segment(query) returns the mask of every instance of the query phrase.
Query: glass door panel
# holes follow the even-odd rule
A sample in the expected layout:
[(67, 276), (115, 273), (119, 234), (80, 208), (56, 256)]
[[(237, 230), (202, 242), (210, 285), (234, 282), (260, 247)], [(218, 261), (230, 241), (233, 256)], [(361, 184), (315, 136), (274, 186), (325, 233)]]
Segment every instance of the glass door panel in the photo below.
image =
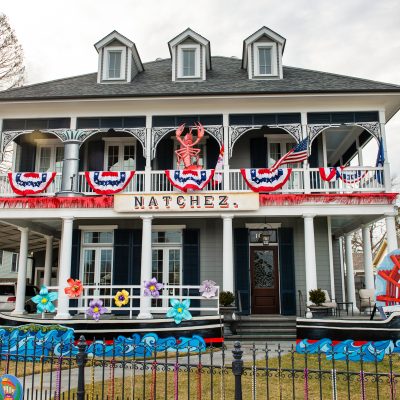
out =
[(51, 147), (43, 147), (40, 149), (39, 168), (39, 172), (45, 172), (50, 171), (51, 161)]
[[(111, 285), (112, 281), (112, 249), (100, 249), (100, 262), (99, 279), (98, 281), (100, 285)], [(111, 288), (101, 288), (99, 292), (99, 296), (103, 299), (111, 294)], [(103, 301), (106, 308), (112, 306), (110, 299)]]
[(95, 281), (95, 256), (96, 250), (94, 249), (85, 249), (84, 252), (83, 278), (83, 282), (82, 280), (83, 285), (93, 285)]

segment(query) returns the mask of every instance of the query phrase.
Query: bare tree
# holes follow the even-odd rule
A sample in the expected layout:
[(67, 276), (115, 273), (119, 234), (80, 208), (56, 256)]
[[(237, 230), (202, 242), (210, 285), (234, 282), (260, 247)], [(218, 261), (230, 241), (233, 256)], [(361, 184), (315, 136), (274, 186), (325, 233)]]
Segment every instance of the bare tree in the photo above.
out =
[(8, 19), (5, 14), (0, 14), (0, 90), (3, 90), (20, 86), (22, 85), (24, 78), (24, 60), (22, 47), (19, 43), (16, 34), (9, 24)]

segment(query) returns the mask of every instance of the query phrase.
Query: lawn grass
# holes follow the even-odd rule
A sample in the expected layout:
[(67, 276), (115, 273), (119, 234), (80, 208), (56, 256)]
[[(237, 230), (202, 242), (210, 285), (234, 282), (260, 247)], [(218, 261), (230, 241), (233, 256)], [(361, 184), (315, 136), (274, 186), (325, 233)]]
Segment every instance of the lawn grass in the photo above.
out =
[[(251, 363), (245, 363), (246, 371), (242, 377), (243, 399), (251, 400), (254, 386), (256, 390), (256, 398), (271, 399), (303, 399), (307, 390), (309, 399), (329, 399), (333, 399), (332, 362), (327, 360), (325, 356), (307, 355), (308, 381), (307, 386), (305, 376), (305, 355), (297, 354), (292, 358), (290, 354), (282, 355), (280, 366), (276, 357), (268, 360), (269, 375), (265, 370), (266, 364), (265, 360), (256, 362), (256, 379)], [(176, 391), (175, 383), (176, 377), (172, 369), (166, 372), (160, 370), (156, 373), (151, 372), (151, 362), (148, 363), (149, 369), (143, 377), (141, 362), (136, 364), (136, 369), (131, 368), (130, 360), (125, 369), (125, 379), (116, 378), (113, 382), (110, 378), (112, 373), (111, 367), (106, 367), (104, 386), (99, 382), (91, 382), (92, 372), (86, 373), (86, 384), (85, 389), (89, 399), (151, 399), (173, 399)], [(389, 375), (389, 359), (387, 355), (382, 362), (378, 363), (378, 372), (385, 374), (379, 376), (379, 390), (376, 381), (377, 375), (374, 363), (364, 363), (364, 380), (360, 376), (360, 363), (339, 361), (335, 361), (337, 399), (360, 399), (364, 381), (364, 389), (367, 399), (377, 399), (379, 394), (379, 399), (391, 399), (391, 389)], [(211, 399), (211, 386), (214, 399), (224, 399), (229, 400), (234, 398), (234, 377), (230, 369), (225, 369), (222, 375), (220, 365), (215, 365), (213, 375), (208, 368), (204, 367), (201, 374), (195, 366), (188, 372), (182, 368), (177, 375), (179, 399)], [(393, 363), (392, 369), (396, 376), (400, 376), (400, 362), (399, 355), (395, 354), (392, 359)], [(297, 370), (293, 375), (292, 369)]]

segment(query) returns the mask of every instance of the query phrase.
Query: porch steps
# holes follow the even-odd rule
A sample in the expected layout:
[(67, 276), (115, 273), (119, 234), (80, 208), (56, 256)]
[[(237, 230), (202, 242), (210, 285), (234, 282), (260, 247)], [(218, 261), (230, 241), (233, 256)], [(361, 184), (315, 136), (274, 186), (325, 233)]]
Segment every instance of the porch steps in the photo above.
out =
[(225, 337), (229, 340), (254, 341), (291, 341), (296, 339), (296, 316), (264, 315), (252, 315), (250, 316), (237, 316), (238, 319), (234, 322), (232, 329), (235, 334)]

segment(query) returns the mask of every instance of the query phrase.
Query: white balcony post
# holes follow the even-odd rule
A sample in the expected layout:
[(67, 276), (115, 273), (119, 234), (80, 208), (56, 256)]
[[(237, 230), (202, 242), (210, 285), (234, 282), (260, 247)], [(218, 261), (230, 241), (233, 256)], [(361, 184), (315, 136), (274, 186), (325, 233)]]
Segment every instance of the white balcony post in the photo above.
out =
[(21, 233), (20, 242), (20, 246), (18, 268), (18, 277), (17, 284), (16, 299), (15, 308), (12, 314), (19, 315), (26, 314), (25, 307), (26, 280), (27, 272), (28, 243), (29, 235), (29, 228), (18, 228)]
[[(305, 252), (305, 262), (306, 284), (306, 294), (307, 304), (309, 304), (309, 291), (317, 289), (317, 278), (316, 265), (315, 246), (314, 223), (314, 215), (308, 214), (303, 215), (304, 223), (304, 230)], [(312, 317), (312, 313), (308, 312), (306, 313), (307, 318)]]
[(390, 168), (390, 164), (388, 158), (387, 146), (386, 139), (385, 124), (386, 122), (385, 111), (380, 111), (379, 114), (379, 119), (381, 134), (381, 139), (383, 144), (384, 158), (384, 166), (383, 164), (384, 172), (383, 170), (384, 180), (385, 192), (391, 192), (392, 188), (391, 177)]
[(369, 226), (364, 224), (362, 227), (363, 251), (364, 271), (365, 275), (365, 279), (364, 281), (366, 289), (375, 289), (374, 278), (373, 266), (372, 253), (371, 242)]
[(223, 132), (224, 154), (224, 162), (223, 169), (224, 167), (223, 177), (223, 188), (225, 192), (229, 191), (230, 190), (230, 186), (229, 163), (229, 153), (230, 149), (229, 142), (229, 114), (223, 114)]
[(233, 228), (232, 224), (233, 220), (233, 215), (229, 214), (230, 215), (223, 215), (223, 278), (223, 291), (229, 291), (234, 293), (234, 277), (233, 254)]
[(45, 257), (44, 274), (43, 285), (48, 286), (52, 285), (51, 284), (52, 267), (53, 257), (53, 236), (46, 236), (46, 250)]
[(58, 285), (59, 289), (58, 294), (58, 307), (57, 312), (56, 319), (70, 319), (69, 308), (69, 298), (64, 292), (63, 288), (67, 285), (67, 281), (71, 276), (72, 245), (73, 225), (73, 217), (63, 217), (62, 220), (62, 233), (60, 251), (60, 263), (58, 275)]
[(145, 155), (146, 159), (145, 170), (144, 185), (145, 193), (150, 193), (151, 191), (151, 155), (152, 147), (151, 149), (152, 143), (152, 116), (147, 114), (146, 119), (146, 151)]
[(395, 219), (396, 217), (396, 213), (387, 213), (389, 214), (385, 214), (386, 225), (387, 241), (388, 252), (392, 252), (398, 248), (397, 240), (396, 223)]
[(355, 291), (354, 272), (353, 266), (352, 245), (352, 234), (345, 234), (345, 247), (346, 267), (347, 301), (353, 303), (353, 310), (358, 312), (356, 301)]
[[(304, 190), (305, 194), (309, 194), (310, 192), (311, 185), (310, 184), (310, 173), (308, 160), (307, 160), (303, 162), (303, 166), (304, 186)], [(301, 120), (302, 140), (303, 140), (308, 137), (307, 128), (307, 113), (305, 112), (301, 112)], [(310, 148), (310, 143), (309, 146)]]
[(149, 281), (152, 277), (152, 245), (151, 241), (152, 227), (152, 215), (145, 215), (141, 217), (143, 222), (142, 233), (142, 242), (141, 265), (141, 281), (142, 289), (141, 287), (140, 310), (138, 317), (138, 319), (151, 319), (152, 315), (150, 311), (151, 305), (151, 298), (143, 296), (144, 286), (143, 288), (144, 281)]

